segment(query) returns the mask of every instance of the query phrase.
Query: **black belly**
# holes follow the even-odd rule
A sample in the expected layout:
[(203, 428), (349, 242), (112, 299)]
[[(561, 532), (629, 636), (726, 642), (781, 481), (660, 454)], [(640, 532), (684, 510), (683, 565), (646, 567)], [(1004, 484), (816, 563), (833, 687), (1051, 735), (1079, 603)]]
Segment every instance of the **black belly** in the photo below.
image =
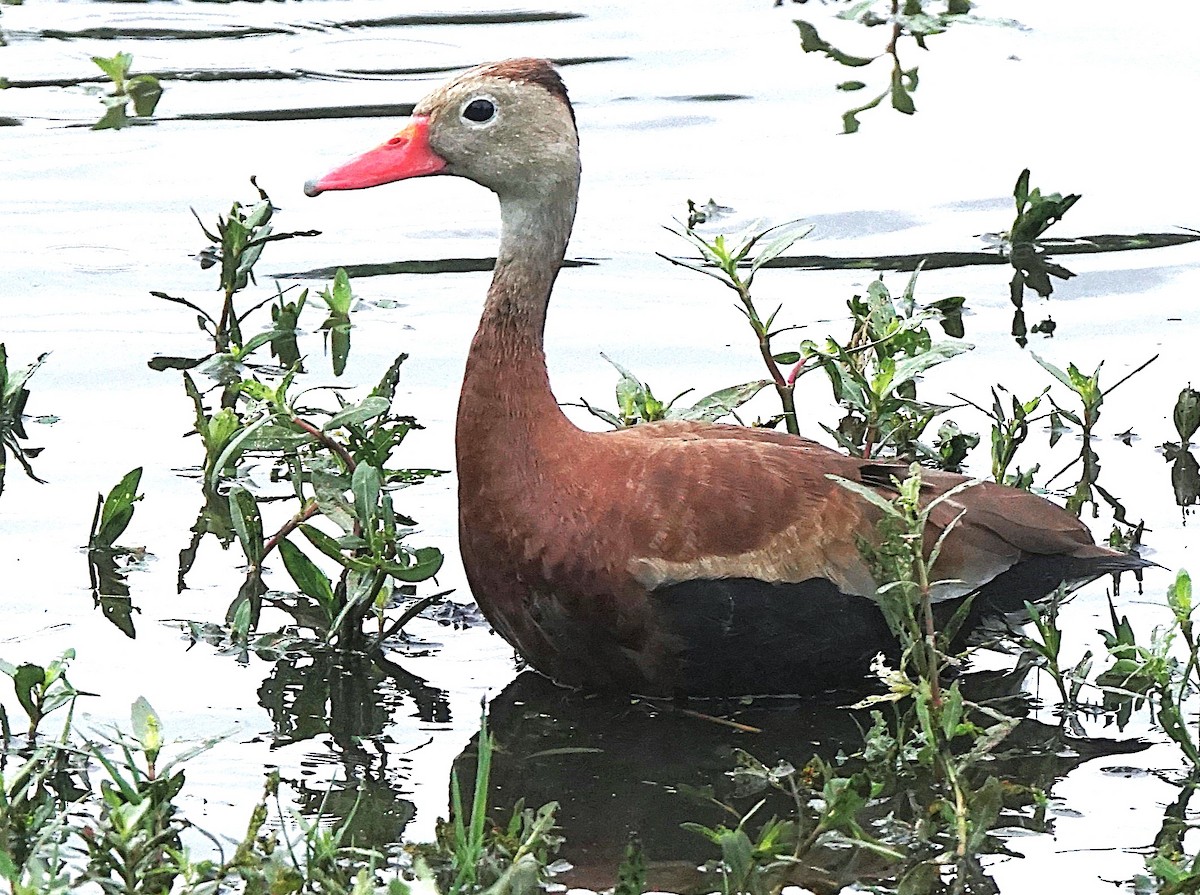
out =
[(826, 579), (813, 579), (800, 583), (774, 583), (748, 578), (692, 580), (656, 589), (650, 596), (666, 629), (673, 634), (679, 646), (675, 688), (678, 695), (717, 696), (778, 694), (807, 695), (832, 689), (862, 690), (872, 658), (879, 653), (894, 657), (897, 652), (896, 641), (877, 605), (864, 597), (843, 594)]

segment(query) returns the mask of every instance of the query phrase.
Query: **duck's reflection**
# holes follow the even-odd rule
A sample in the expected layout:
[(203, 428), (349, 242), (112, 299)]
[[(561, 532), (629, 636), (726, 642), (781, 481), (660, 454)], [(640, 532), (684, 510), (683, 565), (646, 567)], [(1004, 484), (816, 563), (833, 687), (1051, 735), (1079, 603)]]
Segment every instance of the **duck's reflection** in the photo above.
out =
[[(751, 702), (692, 702), (686, 706), (629, 698), (591, 697), (560, 689), (532, 671), (514, 680), (489, 706), (488, 720), (495, 742), (489, 797), (493, 821), (504, 824), (518, 799), (533, 807), (557, 800), (558, 822), (566, 841), (561, 853), (574, 867), (555, 881), (599, 891), (614, 885), (618, 867), (631, 833), (639, 836), (648, 861), (648, 888), (679, 892), (711, 891), (720, 881), (702, 873), (699, 866), (716, 857), (713, 844), (680, 826), (686, 822), (732, 826), (737, 822), (713, 798), (746, 813), (764, 794), (739, 795), (728, 772), (736, 765), (735, 750), (745, 750), (767, 765), (786, 760), (800, 767), (815, 753), (831, 763), (862, 748), (865, 714), (839, 707), (848, 700), (758, 700)], [(1142, 742), (1068, 739), (1062, 729), (1025, 720), (1006, 742), (1008, 769), (1019, 782), (1049, 790), (1056, 778), (1089, 757), (1144, 748)], [(851, 882), (878, 879), (889, 874), (883, 860), (860, 848), (829, 848), (810, 855), (808, 864), (798, 867), (794, 881), (819, 892), (835, 892)], [(459, 781), (468, 789), (475, 773), (477, 738), (454, 762)], [(786, 799), (759, 809), (753, 828), (774, 814), (784, 817), (792, 806)], [(980, 683), (1012, 693), (1020, 689), (1023, 673)], [(1023, 703), (1019, 697), (1004, 710), (1017, 713)]]

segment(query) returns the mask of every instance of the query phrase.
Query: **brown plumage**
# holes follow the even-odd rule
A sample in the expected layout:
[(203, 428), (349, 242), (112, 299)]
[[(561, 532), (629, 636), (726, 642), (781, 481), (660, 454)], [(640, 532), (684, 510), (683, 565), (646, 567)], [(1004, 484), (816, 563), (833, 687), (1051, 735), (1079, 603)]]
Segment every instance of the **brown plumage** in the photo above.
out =
[[(603, 434), (581, 431), (564, 416), (550, 389), (542, 344), (546, 308), (574, 220), (579, 178), (578, 141), (574, 117), (561, 78), (545, 60), (519, 59), (473, 68), (417, 104), (411, 124), (386, 143), (306, 186), (309, 195), (432, 174), (456, 174), (485, 185), (499, 195), (503, 227), (495, 272), (466, 368), (456, 431), (462, 556), (473, 594), (492, 624), (532, 665), (561, 683), (658, 695), (802, 692), (855, 681), (873, 654), (894, 644), (873, 598), (876, 586), (856, 547), (856, 537), (870, 534), (878, 511), (826, 477), (831, 473), (886, 490), (891, 467), (847, 457), (803, 438), (759, 429), (680, 422), (655, 423)], [(1095, 545), (1085, 525), (1058, 506), (1025, 492), (985, 482), (957, 494), (934, 512), (928, 543), (964, 508), (966, 513), (947, 539), (936, 574), (959, 582), (939, 585), (934, 598), (947, 602), (975, 592), (978, 611), (1012, 609), (1066, 581), (1072, 584), (1148, 563)], [(927, 471), (924, 481), (932, 498), (964, 480), (962, 476)]]

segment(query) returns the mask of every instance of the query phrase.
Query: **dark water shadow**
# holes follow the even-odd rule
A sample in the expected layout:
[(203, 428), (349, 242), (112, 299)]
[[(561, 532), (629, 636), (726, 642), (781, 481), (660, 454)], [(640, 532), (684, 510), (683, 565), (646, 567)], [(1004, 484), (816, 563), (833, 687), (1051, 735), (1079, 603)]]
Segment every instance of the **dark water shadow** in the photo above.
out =
[[(599, 891), (612, 886), (628, 838), (635, 831), (647, 848), (648, 888), (684, 893), (713, 891), (721, 883), (697, 870), (705, 861), (718, 857), (709, 842), (679, 826), (685, 822), (732, 825), (730, 815), (695, 795), (705, 791), (746, 813), (762, 795), (738, 797), (728, 773), (736, 765), (735, 750), (744, 750), (769, 766), (785, 760), (800, 768), (816, 753), (830, 763), (863, 747), (859, 724), (870, 725), (866, 713), (839, 707), (852, 700), (759, 700), (751, 703), (699, 701), (682, 706), (645, 700), (592, 697), (560, 689), (533, 672), (524, 672), (489, 705), (488, 724), (496, 742), (489, 796), (492, 820), (504, 824), (518, 798), (533, 807), (558, 800), (558, 821), (566, 841), (560, 852), (574, 867), (555, 881)], [(1005, 761), (1021, 782), (1048, 790), (1067, 771), (1090, 758), (1143, 750), (1147, 744), (1136, 740), (1087, 739), (1068, 735), (1062, 728), (1025, 719), (1005, 743), (1003, 753), (989, 771), (1005, 778)], [(838, 892), (845, 884), (882, 879), (889, 872), (879, 859), (861, 849), (821, 849), (793, 880), (819, 893)], [(974, 677), (975, 698), (1009, 696), (1003, 708), (1011, 714), (1021, 714), (1023, 673)], [(454, 762), (459, 781), (469, 787), (477, 758), (477, 737)], [(789, 813), (787, 802), (769, 803), (755, 817), (760, 821)], [(755, 730), (743, 730), (683, 711), (690, 708)], [(1022, 818), (1004, 818), (1014, 827)]]
[[(151, 70), (140, 72), (167, 83), (175, 81), (194, 82), (289, 81), (310, 79), (343, 80), (399, 79), (417, 76), (452, 73), (468, 68), (470, 64), (387, 68), (338, 68), (334, 69), (296, 68), (281, 69), (227, 68)], [(42, 78), (10, 78), (6, 81), (8, 89), (57, 88), (77, 87), (90, 84), (108, 86), (111, 82), (103, 75)], [(347, 112), (380, 108), (409, 110), (386, 114), (410, 115), (413, 103), (383, 106), (316, 107), (312, 111), (327, 109), (328, 115), (308, 117), (360, 117), (352, 114), (337, 114), (341, 108)], [(574, 57), (558, 57), (551, 60), (557, 67), (565, 67), (626, 60), (625, 56), (578, 56)], [(183, 120), (207, 120), (214, 116), (193, 118), (187, 115), (159, 116), (158, 121)], [(221, 113), (213, 113), (217, 120), (221, 120)], [(197, 37), (189, 32), (188, 39)], [(679, 97), (678, 99), (706, 99)], [(19, 119), (7, 119), (17, 123)]]
[[(416, 260), (329, 266), (299, 271), (288, 271), (269, 274), (271, 278), (286, 279), (332, 279), (339, 268), (344, 268), (352, 279), (367, 277), (400, 274), (426, 274), (484, 272), (491, 271), (495, 264), (495, 257), (481, 258), (451, 258), (431, 260)], [(561, 267), (574, 268), (595, 266), (601, 262), (594, 260), (565, 260)]]
[[(819, 270), (842, 270), (855, 269), (903, 271), (948, 269), (976, 266), (1006, 266), (1012, 263), (1010, 258), (995, 250), (989, 251), (939, 252), (854, 257), (821, 255), (787, 256), (771, 259), (761, 266), (771, 268), (793, 268)], [(1200, 241), (1200, 232), (1189, 231), (1182, 233), (1142, 233), (1131, 235), (1110, 234), (1060, 240), (1056, 239), (1041, 240), (1036, 244), (1042, 257), (1117, 252), (1167, 247)]]
[[(869, 256), (840, 256), (818, 255), (788, 256), (771, 259), (761, 266), (769, 268), (820, 270), (866, 270), (912, 272), (919, 268), (926, 271), (977, 266), (1009, 266), (1013, 261), (997, 251), (971, 251)], [(353, 265), (335, 265), (305, 270), (274, 272), (268, 276), (283, 279), (327, 279), (334, 275), (339, 266), (344, 266), (351, 278), (399, 274), (428, 274), (490, 271), (494, 267), (495, 257), (482, 258), (451, 258), (384, 262)], [(1200, 232), (1094, 236), (1073, 240), (1047, 240), (1042, 243), (1044, 256), (1100, 253), (1168, 247), (1200, 241)], [(601, 260), (568, 259), (562, 263), (567, 269), (601, 264)]]
[[(400, 15), (293, 26), (250, 26), (230, 25), (214, 28), (186, 28), (159, 26), (100, 26), (76, 29), (43, 29), (31, 33), (33, 37), (58, 40), (89, 39), (111, 40), (128, 39), (230, 39), (311, 31), (453, 25), (491, 25), (562, 21), (584, 18), (586, 14), (573, 12), (506, 11), (500, 12), (425, 14)], [(229, 0), (209, 0), (226, 4)]]

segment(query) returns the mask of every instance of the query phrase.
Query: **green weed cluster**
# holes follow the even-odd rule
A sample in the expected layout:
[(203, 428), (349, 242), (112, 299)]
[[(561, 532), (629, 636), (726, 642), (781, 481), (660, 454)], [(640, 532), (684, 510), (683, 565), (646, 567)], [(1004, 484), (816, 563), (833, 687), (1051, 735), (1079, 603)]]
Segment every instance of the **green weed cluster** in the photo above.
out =
[[(237, 540), (246, 558), (246, 579), (225, 616), (233, 643), (245, 644), (259, 625), (265, 594), (264, 564), (275, 551), (300, 593), (274, 603), (328, 643), (371, 652), (441, 594), (411, 603), (394, 618), (386, 613), (415, 595), (415, 585), (437, 574), (443, 559), (438, 549), (407, 545), (415, 523), (396, 509), (392, 493), (438, 472), (397, 467), (392, 457), (417, 422), (393, 409), (404, 353), (398, 356), (371, 391), (355, 402), (332, 390), (332, 402), (319, 402), (317, 389), (294, 391), (305, 365), (296, 340), (308, 290), (292, 299), (278, 286), (274, 296), (241, 304), (244, 291), (254, 282), (253, 269), (267, 243), (315, 233), (274, 231), (274, 205), (260, 188), (258, 201), (248, 207), (236, 202), (213, 230), (201, 227), (213, 244), (201, 254), (202, 264), (218, 268), (222, 303), (214, 314), (189, 299), (155, 292), (156, 296), (195, 310), (200, 328), (211, 340), (212, 351), (196, 358), (160, 357), (150, 361), (152, 369), (180, 369), (204, 452), (202, 485), (204, 502), (191, 545), (181, 554), (180, 581), (191, 568), (200, 539), (211, 533), (225, 546)], [(319, 296), (329, 312), (318, 330), (326, 337), (335, 377), (344, 373), (351, 345), (352, 286), (343, 269)], [(265, 528), (260, 497), (249, 483), (248, 467), (266, 462), (273, 468), (272, 479), (287, 485), (287, 493), (270, 495), (271, 502), (288, 501), (295, 508), (272, 534)], [(270, 324), (250, 335), (247, 323), (270, 304)], [(252, 354), (268, 346), (279, 366), (254, 364)], [(376, 631), (371, 643), (364, 639), (363, 622), (374, 618)], [(214, 384), (204, 391), (191, 372), (207, 377)], [(321, 568), (327, 561), (336, 572), (333, 577)], [(333, 531), (315, 524), (323, 518)]]

